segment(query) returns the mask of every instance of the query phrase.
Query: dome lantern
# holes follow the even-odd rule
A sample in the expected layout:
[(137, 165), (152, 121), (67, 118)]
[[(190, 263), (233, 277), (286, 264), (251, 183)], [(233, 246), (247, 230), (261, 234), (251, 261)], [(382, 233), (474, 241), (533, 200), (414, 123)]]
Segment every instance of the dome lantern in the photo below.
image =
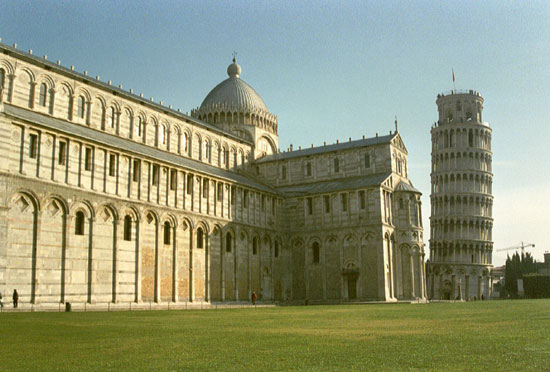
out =
[(236, 63), (236, 58), (233, 58), (233, 63), (228, 66), (227, 71), (228, 75), (233, 78), (239, 78), (240, 75), (242, 70), (240, 65)]

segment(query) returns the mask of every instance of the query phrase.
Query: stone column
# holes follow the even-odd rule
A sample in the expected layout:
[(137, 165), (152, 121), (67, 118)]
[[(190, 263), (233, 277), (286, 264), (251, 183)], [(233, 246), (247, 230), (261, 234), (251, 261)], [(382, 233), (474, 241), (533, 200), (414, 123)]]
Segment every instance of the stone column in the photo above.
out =
[(177, 266), (179, 253), (178, 250), (177, 233), (177, 229), (174, 224), (172, 235), (173, 239), (172, 240), (173, 247), (172, 268), (172, 290), (173, 288), (172, 297), (172, 302), (178, 302), (178, 273)]
[(139, 243), (141, 242), (141, 233), (139, 221), (136, 217), (135, 226), (135, 247), (136, 251), (135, 260), (136, 258), (135, 268), (136, 272), (135, 273), (135, 302), (139, 304), (142, 300), (141, 293), (141, 251)]
[(155, 273), (154, 286), (155, 284), (154, 293), (154, 301), (158, 304), (160, 301), (160, 266), (159, 247), (160, 245), (159, 240), (161, 239), (160, 228), (160, 221), (155, 220)]
[(118, 274), (117, 276), (118, 268), (118, 262), (119, 258), (118, 251), (118, 228), (120, 224), (120, 220), (118, 218), (113, 220), (113, 262), (112, 285), (112, 302), (115, 303), (117, 302), (118, 280)]
[[(327, 301), (327, 281), (326, 268), (327, 264), (326, 259), (326, 240), (324, 245), (323, 243), (322, 250), (322, 265), (323, 263), (322, 272), (322, 278), (323, 284), (322, 282), (323, 288), (323, 300)], [(279, 254), (283, 253), (282, 252), (282, 247), (280, 247), (281, 251)]]
[(235, 301), (238, 301), (238, 248), (236, 243), (237, 241), (237, 237), (235, 233), (234, 242), (233, 258), (234, 264), (233, 270), (234, 282), (234, 295)]
[(479, 300), (481, 299), (482, 289), (482, 276), (478, 276), (478, 278), (477, 299)]
[(189, 226), (189, 235), (190, 233), (189, 240), (189, 288), (189, 300), (191, 303), (194, 299), (194, 287), (193, 282), (194, 278), (193, 269), (193, 237), (194, 235), (193, 230), (191, 226)]
[(225, 301), (225, 267), (224, 263), (225, 259), (226, 241), (224, 238), (223, 232), (220, 230), (220, 280), (221, 302)]
[(411, 249), (411, 253), (409, 257), (410, 265), (410, 279), (411, 283), (410, 292), (410, 298), (413, 299), (415, 298), (415, 273), (414, 266), (413, 253)]

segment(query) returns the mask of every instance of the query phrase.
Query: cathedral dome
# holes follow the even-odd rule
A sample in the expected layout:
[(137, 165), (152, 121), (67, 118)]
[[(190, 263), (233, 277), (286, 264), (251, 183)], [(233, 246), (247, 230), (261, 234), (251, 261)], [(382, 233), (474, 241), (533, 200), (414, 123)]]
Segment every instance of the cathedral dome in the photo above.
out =
[(201, 111), (207, 111), (215, 107), (224, 106), (232, 111), (243, 112), (249, 112), (268, 111), (267, 107), (262, 99), (254, 89), (240, 78), (241, 68), (234, 58), (232, 65), (231, 63), (227, 69), (229, 77), (214, 88), (210, 92), (203, 101), (199, 109)]
[(257, 133), (254, 128), (259, 129), (277, 138), (278, 126), (278, 121), (277, 116), (269, 112), (263, 100), (253, 88), (240, 78), (241, 70), (241, 66), (233, 58), (233, 63), (228, 66), (227, 70), (228, 78), (220, 83), (212, 89), (203, 101), (200, 107), (191, 111), (191, 116), (198, 119), (221, 128), (249, 141), (253, 141), (257, 137)]

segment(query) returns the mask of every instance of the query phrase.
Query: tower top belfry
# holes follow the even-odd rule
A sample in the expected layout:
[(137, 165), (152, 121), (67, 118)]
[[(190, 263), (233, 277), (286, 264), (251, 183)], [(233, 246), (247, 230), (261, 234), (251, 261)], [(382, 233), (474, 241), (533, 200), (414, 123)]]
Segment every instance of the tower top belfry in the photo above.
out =
[(447, 93), (438, 94), (436, 102), (437, 103), (439, 115), (438, 125), (455, 124), (460, 122), (478, 124), (482, 124), (482, 113), (484, 100), (480, 93), (474, 90), (462, 91), (453, 90)]

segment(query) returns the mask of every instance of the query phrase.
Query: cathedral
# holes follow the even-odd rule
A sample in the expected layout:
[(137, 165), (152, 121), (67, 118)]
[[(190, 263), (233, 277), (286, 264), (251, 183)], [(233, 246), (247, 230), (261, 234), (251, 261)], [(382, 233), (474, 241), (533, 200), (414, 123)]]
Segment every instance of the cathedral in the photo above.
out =
[(0, 167), (0, 293), (7, 295), (17, 288), (20, 306), (37, 309), (59, 306), (65, 303), (113, 306), (132, 304), (232, 303), (249, 300), (254, 292), (260, 301), (280, 303), (338, 303), (356, 301), (423, 301), (427, 298), (420, 193), (409, 180), (408, 152), (396, 127), (390, 134), (280, 152), (278, 145), (279, 122), (256, 91), (241, 78), (242, 70), (235, 58), (227, 69), (228, 77), (210, 91), (199, 107), (186, 114), (88, 74), (4, 44), (0, 44), (0, 155), (4, 160)]

